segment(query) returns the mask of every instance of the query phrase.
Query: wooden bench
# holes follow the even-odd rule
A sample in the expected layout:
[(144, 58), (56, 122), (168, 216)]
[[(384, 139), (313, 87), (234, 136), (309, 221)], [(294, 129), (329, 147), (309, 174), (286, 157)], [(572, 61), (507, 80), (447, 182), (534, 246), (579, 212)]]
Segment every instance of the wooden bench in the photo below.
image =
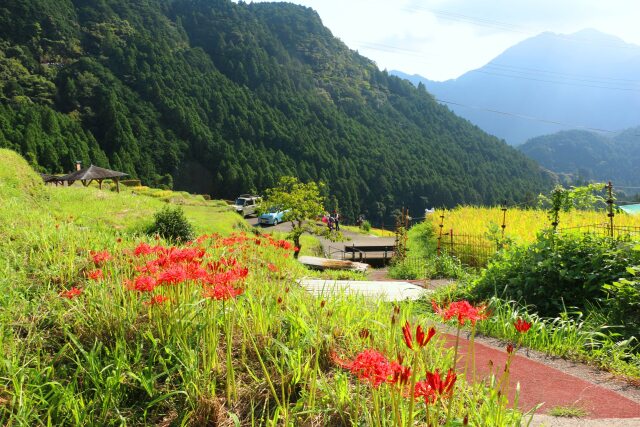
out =
[[(346, 259), (362, 261), (368, 259), (379, 259), (386, 260), (391, 258), (394, 254), (396, 249), (395, 245), (359, 245), (354, 244), (350, 245), (345, 245), (344, 253), (344, 258)], [(375, 256), (380, 255), (382, 256)]]

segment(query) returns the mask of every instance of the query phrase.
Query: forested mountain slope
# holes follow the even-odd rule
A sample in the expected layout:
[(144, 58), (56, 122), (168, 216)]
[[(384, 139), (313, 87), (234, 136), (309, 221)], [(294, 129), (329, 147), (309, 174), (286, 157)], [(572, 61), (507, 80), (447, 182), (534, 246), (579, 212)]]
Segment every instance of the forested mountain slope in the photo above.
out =
[(564, 131), (534, 138), (518, 147), (523, 153), (539, 162), (544, 167), (555, 172), (574, 175), (579, 180), (605, 181), (612, 180), (616, 185), (638, 186), (640, 182), (640, 172), (637, 167), (640, 162), (640, 127), (636, 127), (624, 131), (616, 135), (609, 137), (586, 131)]
[(416, 213), (427, 206), (524, 200), (550, 184), (550, 179), (534, 162), (437, 104), (425, 90), (377, 69), (373, 62), (350, 50), (329, 32), (313, 9), (282, 3), (236, 4), (226, 0), (149, 0), (145, 2), (118, 0), (4, 0), (0, 6), (0, 146), (16, 149), (46, 172), (68, 171), (76, 159), (122, 170), (152, 185), (162, 185), (229, 198), (246, 191), (263, 191), (284, 174), (327, 182), (331, 200), (337, 200), (348, 217), (363, 211), (375, 219), (388, 214), (403, 204)]

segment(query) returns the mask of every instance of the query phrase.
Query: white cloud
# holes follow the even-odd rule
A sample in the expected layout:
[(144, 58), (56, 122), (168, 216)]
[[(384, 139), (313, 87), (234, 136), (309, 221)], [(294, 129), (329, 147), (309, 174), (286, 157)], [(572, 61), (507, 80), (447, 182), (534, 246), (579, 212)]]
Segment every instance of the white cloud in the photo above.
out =
[(469, 70), (480, 67), (509, 47), (540, 32), (570, 33), (585, 28), (593, 28), (619, 37), (626, 41), (640, 45), (640, 33), (636, 21), (640, 14), (640, 3), (635, 0), (530, 0), (352, 0), (295, 0), (294, 2), (316, 9), (327, 27), (351, 48), (376, 61), (380, 68), (396, 69), (438, 80), (456, 77)]

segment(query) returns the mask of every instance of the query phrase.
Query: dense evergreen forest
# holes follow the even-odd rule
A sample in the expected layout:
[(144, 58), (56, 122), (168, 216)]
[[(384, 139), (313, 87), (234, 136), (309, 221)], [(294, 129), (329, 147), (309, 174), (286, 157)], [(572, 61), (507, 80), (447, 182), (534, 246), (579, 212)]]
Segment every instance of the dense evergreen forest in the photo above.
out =
[(348, 218), (363, 212), (377, 220), (403, 205), (418, 213), (429, 206), (527, 200), (550, 184), (551, 178), (531, 160), (437, 104), (422, 86), (414, 88), (409, 82), (389, 75), (334, 37), (312, 9), (284, 3), (235, 4), (228, 0), (4, 0), (0, 5), (0, 146), (17, 150), (42, 171), (55, 173), (69, 171), (76, 160), (124, 171), (146, 183), (231, 198), (243, 192), (264, 190), (285, 174), (328, 183), (329, 198)]
[(640, 183), (640, 172), (637, 166), (640, 162), (640, 127), (628, 129), (615, 135), (603, 135), (588, 131), (581, 130), (563, 131), (531, 139), (519, 147), (522, 152), (553, 172), (572, 175), (576, 182), (598, 181), (605, 182), (611, 180), (615, 185), (637, 187)]

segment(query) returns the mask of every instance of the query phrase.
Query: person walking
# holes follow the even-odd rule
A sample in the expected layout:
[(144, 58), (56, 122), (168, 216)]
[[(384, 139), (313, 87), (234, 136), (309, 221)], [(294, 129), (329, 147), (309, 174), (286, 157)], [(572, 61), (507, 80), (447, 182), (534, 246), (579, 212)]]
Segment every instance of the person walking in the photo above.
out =
[(335, 224), (335, 229), (336, 231), (340, 231), (339, 225), (340, 221), (340, 217), (339, 213), (335, 210), (333, 212), (333, 216)]

